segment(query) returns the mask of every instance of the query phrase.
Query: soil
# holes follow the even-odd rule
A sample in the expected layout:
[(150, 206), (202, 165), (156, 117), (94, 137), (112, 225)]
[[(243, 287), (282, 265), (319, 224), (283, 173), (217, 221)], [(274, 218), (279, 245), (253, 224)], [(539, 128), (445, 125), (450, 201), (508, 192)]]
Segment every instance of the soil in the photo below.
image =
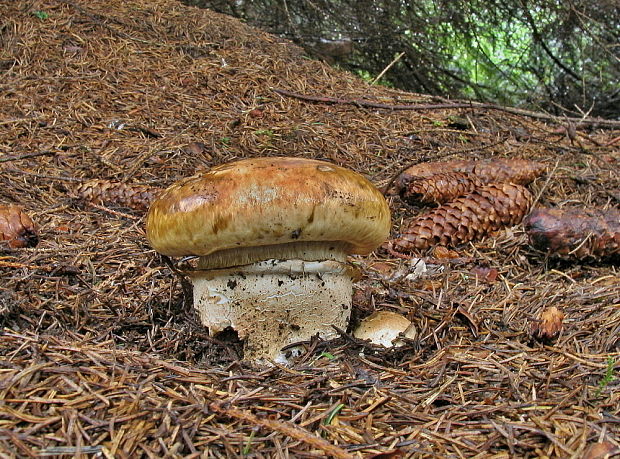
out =
[[(414, 255), (428, 265), (424, 276), (412, 279), (413, 263), (380, 249), (370, 256), (350, 259), (360, 268), (351, 327), (332, 341), (312, 340), (291, 366), (258, 367), (241, 359), (241, 348), (234, 335), (213, 337), (200, 325), (174, 267), (150, 248), (144, 234), (144, 210), (113, 201), (80, 199), (79, 186), (95, 178), (129, 186), (160, 188), (226, 161), (255, 156), (295, 156), (327, 160), (358, 171), (382, 188), (408, 164), (444, 159), (526, 158), (548, 164), (548, 173), (529, 186), (541, 207), (619, 208), (620, 194), (620, 129), (612, 123), (576, 123), (478, 106), (397, 110), (378, 106), (451, 104), (445, 100), (373, 85), (307, 57), (296, 46), (225, 16), (169, 0), (16, 1), (0, 3), (0, 205), (20, 205), (38, 226), (39, 244), (28, 249), (0, 245), (0, 450), (2, 457), (316, 457), (581, 457), (590, 446), (603, 442), (613, 454), (620, 432), (620, 395), (615, 367), (620, 359), (620, 276), (617, 262), (606, 260), (556, 260), (532, 248), (521, 224), (448, 251), (435, 248)], [(403, 346), (388, 350), (351, 337), (352, 326), (378, 309), (397, 312), (411, 320), (418, 333)], [(563, 313), (561, 330), (541, 341), (535, 331), (548, 305)], [(396, 238), (405, 220), (420, 211), (389, 195)], [(286, 92), (370, 103), (365, 105), (289, 97)]]

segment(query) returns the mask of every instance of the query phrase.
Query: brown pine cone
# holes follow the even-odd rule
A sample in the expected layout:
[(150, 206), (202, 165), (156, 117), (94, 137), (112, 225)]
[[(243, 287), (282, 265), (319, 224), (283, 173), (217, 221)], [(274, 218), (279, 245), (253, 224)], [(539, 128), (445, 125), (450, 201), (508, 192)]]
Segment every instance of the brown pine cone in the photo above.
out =
[(483, 183), (509, 183), (525, 185), (531, 182), (546, 171), (546, 166), (538, 162), (521, 159), (489, 159), (477, 161), (471, 160), (459, 160), (432, 162), (417, 164), (403, 171), (394, 181), (394, 187), (398, 193), (410, 183), (416, 177), (426, 177), (441, 173), (456, 172), (469, 173)]
[(436, 174), (428, 177), (422, 177), (411, 180), (408, 185), (401, 190), (400, 195), (403, 200), (413, 205), (418, 205), (441, 204), (455, 198), (466, 194), (483, 185), (482, 183), (470, 174), (458, 172)]
[(38, 237), (36, 227), (32, 220), (24, 211), (21, 207), (14, 205), (0, 205), (0, 240), (8, 241), (9, 247), (14, 248), (33, 247), (38, 244)]
[(546, 166), (541, 163), (533, 161), (521, 159), (490, 159), (476, 162), (471, 173), (484, 183), (509, 183), (523, 185), (527, 185), (546, 172)]
[(448, 245), (453, 246), (477, 239), (493, 231), (519, 223), (527, 213), (533, 200), (531, 193), (524, 186), (504, 183), (486, 185), (469, 194), (456, 199), (411, 220), (406, 227), (400, 237), (393, 241), (393, 249), (400, 252), (408, 252), (414, 249), (426, 249), (435, 245)]
[(394, 181), (393, 186), (397, 194), (400, 194), (401, 192), (411, 181), (421, 177), (428, 177), (440, 173), (463, 172), (467, 173), (467, 166), (474, 161), (462, 160), (451, 160), (453, 161), (428, 162), (416, 164), (402, 171)]
[(601, 210), (593, 209), (560, 209), (540, 208), (533, 211), (525, 221), (525, 228), (532, 244), (535, 248), (545, 251), (554, 256), (579, 259), (616, 257), (620, 256), (620, 210), (614, 209)]
[(533, 337), (542, 341), (549, 341), (557, 337), (561, 330), (562, 330), (565, 314), (556, 307), (554, 306), (547, 306), (540, 314), (539, 319), (531, 323), (531, 332)]
[(104, 180), (95, 179), (86, 182), (80, 185), (76, 191), (77, 197), (85, 201), (96, 203), (102, 203), (108, 205), (116, 205), (122, 207), (130, 208), (141, 211), (147, 210), (151, 202), (154, 198), (158, 190), (152, 187), (141, 185), (129, 184)]

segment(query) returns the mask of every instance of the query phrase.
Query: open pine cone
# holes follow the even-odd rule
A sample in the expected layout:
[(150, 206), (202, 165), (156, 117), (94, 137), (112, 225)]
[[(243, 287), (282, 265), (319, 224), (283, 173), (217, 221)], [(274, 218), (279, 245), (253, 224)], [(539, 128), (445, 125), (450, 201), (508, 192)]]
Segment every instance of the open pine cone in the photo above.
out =
[(393, 249), (400, 252), (407, 252), (417, 249), (426, 249), (435, 245), (446, 245), (453, 246), (477, 239), (493, 231), (520, 223), (529, 210), (533, 200), (531, 193), (524, 186), (504, 183), (486, 185), (477, 189), (469, 194), (458, 198), (428, 212), (410, 220), (400, 237), (393, 241)]
[(439, 174), (459, 172), (469, 174), (472, 178), (484, 184), (493, 183), (509, 183), (525, 185), (531, 182), (546, 171), (546, 166), (538, 162), (522, 159), (502, 159), (470, 160), (457, 160), (422, 163), (412, 166), (404, 171), (395, 179), (394, 184), (395, 191), (400, 194), (411, 183), (421, 177), (429, 177)]
[(557, 337), (562, 329), (565, 314), (555, 306), (549, 306), (542, 310), (538, 319), (532, 322), (531, 329), (532, 336), (536, 339), (543, 341), (549, 341)]
[(451, 172), (447, 173), (441, 173), (426, 177), (421, 177), (410, 181), (400, 192), (401, 199), (402, 199), (410, 204), (419, 206), (433, 204), (440, 204), (473, 191), (477, 188), (482, 186), (482, 183), (470, 174), (459, 172)]
[(142, 211), (146, 211), (157, 192), (155, 188), (142, 185), (138, 185), (96, 179), (85, 182), (77, 188), (76, 193), (78, 198), (88, 202), (99, 203), (118, 206)]

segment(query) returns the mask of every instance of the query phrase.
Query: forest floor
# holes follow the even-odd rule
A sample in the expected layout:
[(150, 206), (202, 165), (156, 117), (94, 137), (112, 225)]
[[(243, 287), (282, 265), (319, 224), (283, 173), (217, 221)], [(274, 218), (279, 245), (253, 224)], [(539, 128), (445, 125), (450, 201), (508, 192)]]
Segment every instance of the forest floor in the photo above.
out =
[[(93, 178), (136, 186), (163, 187), (217, 164), (244, 157), (283, 155), (327, 160), (352, 168), (382, 187), (406, 164), (442, 158), (525, 158), (547, 163), (548, 173), (530, 186), (541, 206), (618, 207), (620, 184), (620, 129), (588, 124), (573, 129), (562, 122), (477, 107), (398, 111), (355, 104), (312, 102), (282, 95), (273, 90), (391, 105), (447, 103), (430, 97), (367, 84), (356, 77), (305, 57), (300, 48), (229, 18), (171, 0), (38, 0), (0, 2), (0, 204), (20, 204), (38, 225), (40, 242), (35, 248), (0, 248), (0, 455), (4, 457), (376, 457), (582, 457), (594, 443), (612, 453), (620, 436), (620, 380), (614, 371), (620, 359), (620, 275), (614, 263), (555, 261), (531, 248), (521, 224), (456, 249), (464, 263), (437, 260), (432, 251), (416, 254), (433, 267), (420, 279), (405, 281), (409, 263), (378, 249), (372, 256), (353, 260), (363, 271), (356, 289), (352, 325), (377, 309), (405, 314), (416, 326), (417, 338), (391, 351), (354, 340), (347, 334), (334, 341), (307, 343), (307, 352), (289, 366), (256, 367), (240, 359), (238, 342), (209, 336), (183, 298), (180, 282), (144, 238), (144, 209), (79, 199), (78, 186)], [(542, 309), (553, 304), (566, 314), (559, 337), (543, 343), (533, 339), (531, 331)], [(394, 235), (413, 211), (392, 196)]]

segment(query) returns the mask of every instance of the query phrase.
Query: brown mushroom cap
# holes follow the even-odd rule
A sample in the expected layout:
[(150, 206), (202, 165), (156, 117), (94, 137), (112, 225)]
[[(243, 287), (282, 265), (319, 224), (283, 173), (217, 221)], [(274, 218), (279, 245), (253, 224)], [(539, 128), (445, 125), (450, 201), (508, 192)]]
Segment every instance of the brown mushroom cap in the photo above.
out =
[(242, 160), (217, 166), (205, 173), (186, 179), (171, 186), (153, 202), (148, 213), (146, 225), (148, 240), (157, 251), (168, 256), (198, 255), (205, 256), (229, 249), (280, 245), (320, 241), (339, 244), (349, 253), (368, 254), (387, 238), (390, 228), (390, 212), (384, 197), (371, 182), (355, 172), (330, 163), (315, 160), (284, 157), (273, 157)]

